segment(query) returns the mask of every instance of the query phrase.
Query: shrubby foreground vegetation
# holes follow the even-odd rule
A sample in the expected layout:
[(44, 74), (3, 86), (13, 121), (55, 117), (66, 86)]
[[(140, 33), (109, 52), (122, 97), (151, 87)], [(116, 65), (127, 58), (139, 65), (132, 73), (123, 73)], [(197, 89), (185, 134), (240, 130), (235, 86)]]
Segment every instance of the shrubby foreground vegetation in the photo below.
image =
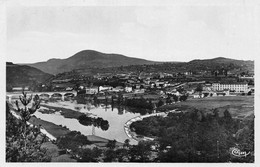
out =
[[(254, 120), (243, 120), (233, 119), (227, 109), (222, 117), (220, 117), (218, 111), (214, 109), (214, 113), (205, 115), (203, 112), (195, 109), (194, 111), (183, 113), (184, 112), (176, 113), (169, 113), (167, 117), (152, 117), (146, 118), (141, 121), (134, 122), (130, 127), (133, 130), (138, 134), (155, 138), (158, 142), (158, 159), (162, 162), (241, 162), (254, 162)], [(237, 158), (230, 154), (230, 148), (235, 147), (243, 151), (250, 153), (247, 157)]]
[(21, 119), (17, 119), (11, 114), (8, 103), (6, 103), (6, 162), (35, 162), (50, 161), (51, 157), (46, 154), (46, 150), (41, 148), (42, 144), (47, 141), (47, 137), (40, 132), (40, 127), (33, 126), (28, 124), (27, 123), (33, 113), (39, 108), (40, 102), (38, 95), (33, 100), (32, 108), (26, 106), (32, 101), (32, 97), (27, 98), (25, 93), (24, 95), (20, 99), (24, 107), (20, 108), (17, 101), (16, 102), (17, 107), (17, 111), (20, 112)]

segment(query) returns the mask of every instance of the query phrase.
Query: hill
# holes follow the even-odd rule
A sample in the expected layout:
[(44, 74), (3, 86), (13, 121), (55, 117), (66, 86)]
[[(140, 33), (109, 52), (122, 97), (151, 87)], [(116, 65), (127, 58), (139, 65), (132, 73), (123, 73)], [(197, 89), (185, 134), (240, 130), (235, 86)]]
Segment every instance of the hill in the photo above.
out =
[(252, 74), (254, 73), (254, 61), (247, 61), (231, 59), (220, 57), (212, 59), (197, 60), (193, 60), (189, 62), (169, 62), (152, 64), (142, 65), (135, 65), (119, 67), (113, 67), (105, 68), (101, 67), (89, 70), (89, 69), (84, 70), (87, 71), (94, 71), (97, 73), (113, 73), (117, 74), (118, 73), (139, 72), (156, 73), (161, 72), (172, 73), (170, 74), (177, 73), (182, 73), (190, 71), (194, 73), (198, 73), (207, 71), (208, 72), (212, 72), (217, 70), (220, 71), (224, 69), (233, 74), (247, 73)]
[(19, 86), (17, 87), (29, 86), (33, 86), (39, 83), (43, 82), (51, 77), (52, 77), (52, 75), (45, 73), (40, 70), (33, 67), (28, 66), (24, 65), (20, 65), (14, 64), (10, 62), (7, 62), (6, 65), (6, 84), (7, 90), (9, 90), (13, 87)]
[(41, 62), (33, 64), (26, 64), (29, 66), (37, 68), (47, 73), (52, 74), (56, 74), (64, 72), (67, 72), (76, 69), (94, 68), (101, 67), (105, 68), (108, 67), (115, 67), (132, 65), (151, 64), (155, 63), (155, 62), (137, 58), (133, 58), (118, 54), (108, 54), (99, 52), (92, 50), (83, 50), (70, 57), (66, 59), (51, 59), (46, 62)]
[(254, 73), (254, 61), (248, 61), (232, 59), (221, 57), (216, 57), (218, 58), (199, 60), (193, 60), (185, 64), (185, 66), (191, 70), (193, 69), (202, 70), (212, 70), (224, 68), (230, 71), (235, 73), (240, 72), (245, 72)]

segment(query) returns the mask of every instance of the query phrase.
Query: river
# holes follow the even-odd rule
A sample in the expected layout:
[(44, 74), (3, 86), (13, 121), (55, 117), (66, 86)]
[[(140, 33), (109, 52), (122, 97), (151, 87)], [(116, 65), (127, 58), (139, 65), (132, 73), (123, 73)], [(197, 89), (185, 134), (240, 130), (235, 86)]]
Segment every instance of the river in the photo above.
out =
[(134, 140), (129, 138), (126, 134), (124, 128), (125, 123), (130, 119), (134, 117), (140, 116), (140, 114), (131, 112), (126, 109), (120, 110), (117, 108), (112, 109), (110, 104), (109, 106), (101, 105), (97, 107), (90, 104), (78, 104), (76, 100), (69, 101), (60, 101), (43, 103), (48, 106), (72, 109), (79, 112), (86, 113), (92, 113), (91, 117), (95, 118), (100, 117), (104, 120), (107, 120), (109, 124), (108, 130), (102, 130), (101, 128), (90, 126), (81, 125), (77, 119), (67, 118), (63, 116), (58, 112), (51, 114), (44, 114), (39, 111), (42, 109), (46, 109), (46, 107), (41, 107), (34, 115), (39, 118), (46, 121), (54, 123), (58, 125), (66, 126), (68, 128), (73, 131), (74, 130), (79, 131), (85, 135), (92, 135), (94, 132), (94, 135), (98, 136), (112, 140), (116, 140), (123, 143), (127, 139), (129, 139), (131, 144), (135, 144), (138, 143)]

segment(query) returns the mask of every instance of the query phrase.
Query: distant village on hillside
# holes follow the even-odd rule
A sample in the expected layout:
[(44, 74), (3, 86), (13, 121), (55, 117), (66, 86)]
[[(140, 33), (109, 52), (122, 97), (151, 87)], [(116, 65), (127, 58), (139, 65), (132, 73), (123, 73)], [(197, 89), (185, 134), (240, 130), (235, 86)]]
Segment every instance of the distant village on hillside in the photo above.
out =
[(23, 91), (21, 90), (29, 91), (44, 92), (75, 91), (79, 94), (93, 95), (98, 96), (105, 96), (123, 94), (123, 96), (128, 98), (139, 97), (148, 97), (147, 100), (151, 99), (158, 103), (159, 100), (166, 102), (167, 95), (171, 94), (179, 97), (185, 95), (194, 98), (205, 98), (211, 96), (226, 96), (245, 95), (254, 93), (254, 74), (250, 74), (245, 72), (237, 73), (232, 73), (222, 68), (221, 70), (209, 71), (202, 71), (194, 73), (190, 71), (174, 73), (167, 73), (159, 72), (155, 73), (141, 72), (117, 73), (119, 74), (107, 73), (98, 73), (92, 76), (76, 75), (74, 71), (57, 74), (54, 79), (50, 80), (48, 84), (40, 84), (35, 87), (26, 86), (20, 87), (12, 87), (10, 91)]

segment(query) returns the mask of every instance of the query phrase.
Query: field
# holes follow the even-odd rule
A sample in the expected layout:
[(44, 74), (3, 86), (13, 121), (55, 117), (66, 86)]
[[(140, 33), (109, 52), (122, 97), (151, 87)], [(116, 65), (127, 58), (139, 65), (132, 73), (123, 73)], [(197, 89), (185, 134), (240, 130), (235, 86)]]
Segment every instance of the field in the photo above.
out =
[(188, 110), (194, 108), (196, 108), (200, 110), (204, 110), (206, 112), (210, 112), (217, 108), (220, 112), (220, 116), (222, 116), (223, 111), (228, 110), (234, 118), (248, 118), (253, 116), (254, 112), (254, 97), (252, 96), (223, 96), (219, 97), (211, 97), (199, 99), (189, 99), (186, 101), (160, 107), (158, 110), (167, 110), (178, 109), (183, 111), (184, 110)]

